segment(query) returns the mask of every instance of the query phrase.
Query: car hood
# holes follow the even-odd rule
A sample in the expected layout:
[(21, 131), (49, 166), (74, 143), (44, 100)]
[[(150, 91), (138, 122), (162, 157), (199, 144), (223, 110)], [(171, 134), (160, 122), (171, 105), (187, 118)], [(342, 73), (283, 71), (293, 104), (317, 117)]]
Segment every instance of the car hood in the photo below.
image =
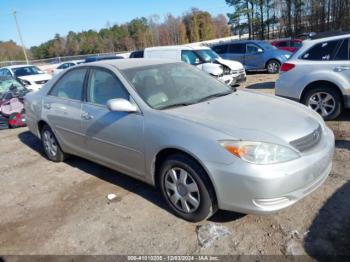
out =
[(203, 63), (197, 66), (197, 67), (203, 71), (215, 76), (219, 76), (219, 75), (223, 74), (223, 68), (219, 64), (209, 63)]
[(227, 134), (236, 139), (243, 139), (255, 141), (261, 141), (284, 144), (288, 144), (289, 142), (305, 136), (313, 132), (321, 124), (311, 113), (308, 108), (292, 103), (287, 103), (281, 99), (270, 96), (257, 94), (252, 92), (241, 91), (237, 91), (229, 95), (204, 102), (192, 105), (165, 110), (165, 112), (179, 118), (194, 122)]
[(231, 60), (227, 60), (220, 58), (219, 58), (215, 60), (217, 61), (217, 62), (224, 65), (228, 67), (232, 70), (240, 70), (244, 69), (244, 68), (241, 62)]
[(22, 76), (18, 77), (18, 78), (29, 81), (36, 81), (49, 80), (53, 77), (49, 75), (45, 73), (46, 74), (40, 74), (32, 75)]

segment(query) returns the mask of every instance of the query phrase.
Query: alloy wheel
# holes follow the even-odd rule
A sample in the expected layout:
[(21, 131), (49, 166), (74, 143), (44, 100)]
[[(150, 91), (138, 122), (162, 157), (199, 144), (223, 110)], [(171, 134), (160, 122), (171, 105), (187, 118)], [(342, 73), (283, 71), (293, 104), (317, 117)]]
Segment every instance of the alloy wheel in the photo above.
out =
[(173, 167), (165, 174), (164, 184), (167, 196), (170, 201), (176, 208), (182, 212), (187, 213), (192, 213), (196, 211), (199, 207), (200, 203), (200, 194), (199, 189), (197, 184), (193, 178), (190, 173), (183, 169), (178, 167)]
[(277, 73), (279, 69), (279, 64), (276, 62), (270, 62), (267, 67), (268, 71), (268, 72), (273, 73)]
[(322, 117), (326, 117), (332, 114), (336, 108), (336, 102), (334, 98), (331, 94), (324, 92), (317, 92), (312, 95), (309, 99), (308, 103), (308, 107), (312, 109), (322, 115)]

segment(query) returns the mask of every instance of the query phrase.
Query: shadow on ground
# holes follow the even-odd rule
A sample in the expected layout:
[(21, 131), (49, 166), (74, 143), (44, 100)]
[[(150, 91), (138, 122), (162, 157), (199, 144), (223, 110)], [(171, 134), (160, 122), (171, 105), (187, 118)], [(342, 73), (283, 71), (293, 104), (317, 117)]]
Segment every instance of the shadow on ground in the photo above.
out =
[(350, 121), (350, 109), (345, 109), (342, 113), (336, 120), (339, 121)]
[(350, 150), (350, 141), (346, 140), (336, 140), (335, 143), (336, 148), (343, 149), (345, 149)]
[[(77, 156), (71, 156), (64, 162), (73, 167), (81, 170), (88, 174), (92, 175), (98, 178), (115, 185), (140, 196), (170, 213), (172, 213), (166, 204), (159, 190), (133, 178), (113, 170)], [(42, 148), (40, 140), (28, 131), (17, 134), (21, 142), (30, 148), (36, 151), (44, 157), (44, 152)], [(208, 220), (214, 222), (229, 222), (240, 218), (245, 215), (232, 212), (224, 211), (220, 211)]]
[(271, 81), (269, 82), (264, 82), (252, 84), (245, 87), (247, 89), (255, 90), (264, 89), (274, 89), (275, 85), (275, 82)]
[(315, 218), (309, 230), (310, 231), (307, 236), (304, 243), (305, 250), (309, 255), (318, 260), (329, 261), (329, 257), (325, 256), (344, 255), (350, 255), (350, 181), (345, 184), (332, 195), (321, 209)]

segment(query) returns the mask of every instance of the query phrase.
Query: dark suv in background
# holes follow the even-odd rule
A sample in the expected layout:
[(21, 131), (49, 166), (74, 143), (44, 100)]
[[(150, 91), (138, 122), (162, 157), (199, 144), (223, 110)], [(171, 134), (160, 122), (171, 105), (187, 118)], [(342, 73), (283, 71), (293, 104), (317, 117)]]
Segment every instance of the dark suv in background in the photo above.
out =
[(284, 50), (280, 50), (265, 41), (249, 40), (244, 41), (238, 41), (219, 44), (213, 45), (212, 49), (217, 53), (224, 59), (233, 60), (241, 62), (244, 66), (246, 70), (266, 70), (270, 73), (278, 73), (281, 65), (283, 63), (290, 57), (292, 53)]

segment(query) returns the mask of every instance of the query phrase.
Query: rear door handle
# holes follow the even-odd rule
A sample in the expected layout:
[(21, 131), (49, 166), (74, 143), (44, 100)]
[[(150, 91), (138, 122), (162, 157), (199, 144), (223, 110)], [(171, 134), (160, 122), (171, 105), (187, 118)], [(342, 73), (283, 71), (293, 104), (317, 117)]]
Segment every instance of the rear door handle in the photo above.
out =
[(350, 66), (338, 66), (333, 69), (335, 72), (340, 72), (348, 70), (350, 70)]
[(93, 118), (93, 116), (86, 112), (85, 112), (83, 113), (82, 113), (81, 117), (83, 118), (81, 119), (88, 120), (94, 119)]
[(47, 103), (44, 103), (43, 107), (46, 109), (51, 109), (51, 104)]

